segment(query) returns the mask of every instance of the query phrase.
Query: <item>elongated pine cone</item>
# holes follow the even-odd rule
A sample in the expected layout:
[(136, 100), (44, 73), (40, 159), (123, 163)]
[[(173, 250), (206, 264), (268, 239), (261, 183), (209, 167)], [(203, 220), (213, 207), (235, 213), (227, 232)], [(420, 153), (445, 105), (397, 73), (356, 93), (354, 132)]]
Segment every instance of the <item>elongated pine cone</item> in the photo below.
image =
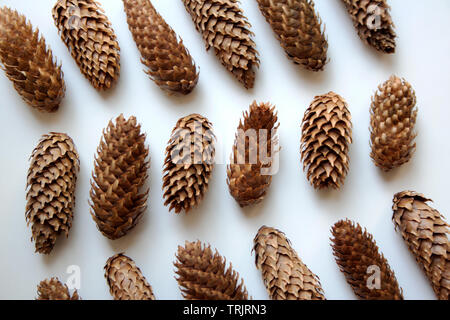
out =
[(255, 43), (252, 39), (253, 34), (250, 30), (251, 26), (244, 15), (243, 11), (239, 6), (239, 0), (182, 0), (186, 9), (191, 16), (197, 30), (202, 34), (207, 50), (214, 48), (216, 55), (223, 65), (248, 89), (254, 87), (255, 73), (254, 68), (259, 67), (259, 61)]
[(195, 242), (186, 242), (184, 247), (178, 246), (177, 260), (174, 264), (176, 268), (177, 280), (184, 298), (190, 300), (248, 300), (248, 295), (243, 280), (239, 278), (239, 274), (233, 270), (231, 263), (226, 268), (226, 259), (221, 256), (217, 251), (213, 252), (210, 246), (202, 245), (200, 241)]
[(63, 133), (51, 133), (43, 135), (31, 156), (31, 161), (27, 177), (27, 190), (26, 219), (29, 226), (31, 223), (32, 239), (35, 243), (36, 252), (45, 254), (49, 254), (55, 245), (57, 237), (63, 233), (67, 236), (71, 227), (73, 218), (73, 212), (75, 204), (75, 192), (77, 176), (79, 169), (79, 157), (73, 141), (69, 136)]
[(303, 163), (303, 167), (307, 172), (307, 178), (316, 189), (330, 188), (339, 189), (343, 183), (348, 172), (349, 164), (349, 146), (352, 142), (352, 130), (351, 115), (343, 98), (333, 92), (329, 92), (328, 94), (316, 97), (305, 113), (302, 124), (301, 152), (301, 156)]
[(378, 91), (372, 99), (371, 110), (371, 157), (376, 165), (384, 171), (388, 171), (402, 165), (410, 160), (415, 151), (416, 145), (414, 141), (416, 134), (414, 129), (417, 117), (416, 98), (414, 90), (408, 82), (395, 76), (391, 76), (391, 78), (379, 87)]
[(116, 82), (119, 77), (120, 69), (120, 49), (114, 32), (108, 19), (100, 5), (96, 0), (57, 0), (52, 12), (53, 18), (63, 41), (65, 43), (80, 69), (82, 73), (91, 83), (98, 90), (104, 90), (108, 89)]
[(33, 30), (31, 23), (27, 21), (25, 16), (20, 14), (16, 11), (3, 6), (0, 10), (0, 62), (7, 76), (13, 83), (15, 89), (22, 97), (24, 101), (32, 107), (44, 112), (56, 112), (65, 94), (65, 83), (63, 79), (63, 73), (60, 65), (58, 66), (54, 60), (51, 49), (46, 46), (45, 39), (39, 35), (39, 29)]
[(105, 270), (105, 275), (112, 297), (116, 300), (155, 300), (152, 288), (140, 270), (132, 259), (122, 254), (116, 254), (108, 259), (104, 268)]
[(176, 125), (172, 132), (166, 151), (166, 155), (163, 173), (163, 188), (165, 201), (164, 206), (169, 205), (169, 211), (174, 209), (175, 213), (179, 213), (183, 210), (187, 213), (201, 202), (208, 188), (209, 181), (214, 167), (215, 155), (215, 136), (212, 130), (212, 124), (204, 117), (198, 114), (192, 114), (178, 120)]
[(394, 29), (394, 25), (390, 13), (390, 7), (387, 3), (387, 0), (341, 0), (345, 3), (346, 8), (352, 19), (359, 36), (364, 42), (381, 52), (389, 54), (395, 53), (396, 45), (395, 41), (396, 35)]
[[(340, 269), (345, 275), (347, 281), (352, 288), (354, 292), (359, 298), (367, 300), (403, 300), (403, 296), (402, 291), (398, 284), (397, 280), (386, 259), (380, 252), (372, 235), (365, 230), (363, 231), (360, 225), (347, 220), (341, 220), (334, 225), (332, 229), (332, 246), (337, 263)], [(373, 280), (374, 275), (379, 276), (379, 284), (377, 279)]]
[(129, 28), (140, 52), (142, 57), (141, 62), (148, 68), (147, 72), (157, 85), (166, 91), (187, 94), (191, 92), (197, 84), (199, 75), (192, 58), (182, 41), (154, 8), (150, 0), (123, 0)]
[(271, 0), (257, 0), (261, 11), (275, 33), (278, 40), (290, 59), (296, 63), (302, 65), (307, 69), (313, 71), (322, 71), (327, 61), (327, 57), (328, 43), (325, 36), (320, 17), (316, 14), (313, 0), (281, 0), (277, 1)]
[(275, 107), (267, 103), (258, 104), (254, 101), (250, 106), (250, 110), (243, 113), (244, 121), (240, 121), (233, 148), (231, 159), (231, 163), (227, 168), (227, 183), (231, 194), (241, 207), (243, 207), (257, 203), (263, 200), (270, 186), (272, 180), (273, 162), (273, 156), (279, 151), (278, 146), (278, 142), (277, 129), (279, 125)]
[(149, 164), (147, 158), (149, 151), (145, 144), (145, 134), (141, 133), (141, 128), (134, 116), (126, 120), (122, 114), (117, 119), (115, 124), (111, 121), (103, 132), (103, 136), (100, 142), (95, 160), (95, 167), (92, 176), (90, 196), (91, 214), (100, 232), (108, 238), (114, 240), (123, 236), (136, 226), (147, 207), (148, 190), (140, 194), (140, 190), (146, 181)]
[(54, 277), (55, 278), (48, 279), (41, 281), (37, 288), (38, 296), (36, 300), (81, 300), (78, 294), (77, 290), (74, 290), (73, 294), (71, 295), (68, 288), (66, 284), (61, 283), (58, 278)]
[(430, 200), (423, 195), (412, 191), (404, 191), (394, 195), (393, 204), (393, 221), (396, 227), (401, 233), (410, 250), (414, 255), (418, 263), (423, 269), (430, 282), (437, 297), (441, 300), (449, 300), (450, 286), (450, 258), (449, 225), (438, 211), (427, 204)]
[(282, 232), (271, 227), (263, 226), (259, 230), (254, 240), (255, 263), (257, 268), (261, 271), (264, 282), (270, 297), (273, 300), (325, 300), (324, 294), (318, 277), (312, 272), (308, 268), (301, 260), (298, 256), (295, 250), (291, 247), (290, 242)]

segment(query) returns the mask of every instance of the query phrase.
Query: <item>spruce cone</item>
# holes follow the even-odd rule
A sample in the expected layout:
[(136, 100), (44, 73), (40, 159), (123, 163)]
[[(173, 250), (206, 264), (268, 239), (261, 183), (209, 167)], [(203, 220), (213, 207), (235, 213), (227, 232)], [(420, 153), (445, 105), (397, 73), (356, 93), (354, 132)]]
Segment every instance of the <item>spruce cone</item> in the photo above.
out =
[(393, 221), (397, 229), (400, 230), (403, 238), (408, 245), (409, 249), (415, 256), (417, 262), (423, 269), (430, 282), (437, 297), (441, 300), (449, 300), (450, 286), (450, 257), (449, 226), (439, 212), (428, 205), (427, 202), (432, 201), (423, 195), (412, 191), (404, 191), (394, 195), (393, 204)]
[(64, 133), (51, 133), (43, 135), (38, 145), (34, 150), (31, 156), (31, 162), (27, 178), (27, 194), (26, 219), (32, 230), (32, 240), (35, 242), (36, 252), (45, 254), (49, 254), (54, 246), (57, 238), (62, 232), (67, 236), (72, 224), (73, 216), (73, 211), (75, 204), (75, 191), (77, 176), (79, 169), (79, 157), (72, 139)]
[(408, 82), (395, 76), (391, 76), (391, 78), (378, 88), (379, 90), (372, 99), (371, 110), (371, 157), (376, 165), (383, 170), (387, 171), (399, 166), (409, 161), (414, 153), (416, 146), (414, 142), (416, 135), (414, 128), (416, 121), (417, 113), (415, 92)]
[(388, 5), (386, 0), (343, 0), (347, 10), (351, 17), (360, 38), (366, 43), (381, 52), (389, 54), (395, 53), (396, 44), (395, 41), (396, 35), (393, 29), (394, 27), (390, 14), (390, 6)]
[(322, 71), (327, 61), (327, 56), (328, 44), (322, 26), (322, 21), (315, 11), (313, 0), (281, 0), (277, 1), (269, 0), (257, 0), (261, 11), (275, 33), (278, 40), (290, 59), (292, 59), (295, 63), (303, 65), (306, 69), (313, 71)]
[(239, 281), (239, 274), (233, 270), (231, 263), (226, 269), (226, 260), (216, 251), (214, 253), (210, 246), (205, 246), (198, 242), (186, 242), (184, 247), (179, 246), (177, 256), (178, 261), (174, 263), (178, 277), (177, 280), (184, 298), (191, 300), (248, 300), (248, 294), (242, 279)]
[(37, 300), (81, 300), (76, 289), (71, 296), (68, 288), (66, 284), (61, 283), (58, 278), (54, 277), (55, 278), (48, 279), (41, 281), (37, 288), (38, 294)]
[[(365, 230), (363, 231), (360, 225), (347, 220), (341, 220), (334, 225), (332, 229), (333, 239), (331, 239), (333, 243), (332, 246), (337, 263), (340, 269), (345, 275), (347, 281), (350, 285), (356, 295), (362, 299), (371, 300), (403, 300), (402, 291), (398, 284), (397, 280), (386, 259), (379, 251), (373, 236)], [(377, 283), (373, 283), (371, 278), (378, 269), (379, 271), (379, 288), (376, 287)]]
[(98, 2), (94, 0), (58, 0), (53, 9), (52, 13), (55, 24), (59, 31), (61, 38), (68, 48), (84, 76), (86, 77), (97, 90), (103, 90), (108, 89), (115, 83), (119, 76), (120, 68), (120, 49), (110, 22), (104, 13)]
[(155, 300), (152, 288), (147, 281), (140, 270), (132, 259), (122, 254), (116, 254), (108, 259), (104, 268), (105, 270), (105, 277), (109, 286), (111, 295), (113, 296), (114, 300)]
[[(232, 153), (231, 162), (227, 168), (227, 182), (231, 194), (241, 207), (257, 203), (263, 200), (270, 186), (272, 180), (271, 169), (273, 162), (272, 156), (279, 151), (278, 146), (278, 138), (276, 134), (279, 125), (277, 122), (278, 118), (274, 107), (267, 103), (257, 105), (255, 101), (250, 106), (249, 112), (244, 112), (244, 122), (240, 121)], [(267, 136), (261, 135), (266, 132)]]
[(349, 166), (349, 159), (348, 155), (349, 147), (352, 141), (352, 131), (351, 114), (344, 99), (340, 96), (330, 91), (328, 94), (316, 97), (305, 113), (302, 125), (301, 152), (301, 156), (303, 163), (303, 167), (307, 172), (307, 177), (311, 184), (317, 189), (330, 188), (339, 189), (344, 182)]
[(58, 66), (54, 60), (51, 49), (46, 46), (45, 39), (39, 36), (39, 29), (33, 30), (31, 23), (27, 22), (25, 16), (20, 14), (16, 11), (3, 6), (0, 10), (0, 61), (7, 76), (13, 83), (16, 90), (30, 106), (44, 112), (56, 112), (65, 94), (65, 85), (60, 65)]
[(141, 133), (141, 128), (133, 115), (127, 121), (122, 114), (116, 119), (115, 125), (111, 120), (104, 132), (98, 148), (94, 171), (92, 176), (90, 196), (91, 200), (91, 214), (100, 232), (108, 238), (114, 240), (123, 236), (136, 226), (145, 210), (148, 194), (148, 190), (142, 193), (138, 193), (148, 177), (147, 172), (150, 163), (146, 159), (149, 151), (145, 144), (145, 134)]
[(259, 66), (258, 54), (255, 43), (252, 39), (253, 34), (249, 29), (251, 26), (248, 22), (242, 10), (239, 6), (238, 0), (182, 0), (186, 9), (191, 16), (197, 30), (202, 33), (202, 35), (208, 51), (213, 46), (216, 55), (223, 65), (248, 89), (254, 86), (255, 73), (254, 68)]
[(166, 155), (164, 168), (163, 187), (165, 201), (164, 205), (169, 205), (169, 211), (173, 209), (179, 214), (183, 209), (186, 213), (199, 204), (207, 190), (209, 181), (214, 167), (215, 147), (215, 136), (212, 130), (212, 124), (204, 117), (198, 114), (192, 114), (178, 120), (167, 146), (166, 151)]

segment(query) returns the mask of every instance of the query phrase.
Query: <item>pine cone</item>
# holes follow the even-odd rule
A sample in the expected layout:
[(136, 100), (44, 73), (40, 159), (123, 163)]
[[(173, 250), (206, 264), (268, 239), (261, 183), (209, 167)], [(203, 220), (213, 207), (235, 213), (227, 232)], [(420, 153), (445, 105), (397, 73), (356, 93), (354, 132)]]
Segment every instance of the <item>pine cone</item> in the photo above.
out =
[(307, 69), (313, 71), (322, 71), (327, 61), (327, 56), (328, 44), (322, 26), (322, 21), (315, 11), (313, 0), (281, 0), (277, 1), (269, 0), (257, 0), (261, 11), (267, 21), (271, 26), (286, 53), (295, 63), (303, 65)]
[(347, 10), (351, 17), (360, 38), (367, 44), (373, 47), (378, 51), (389, 54), (395, 53), (396, 44), (395, 41), (396, 35), (393, 29), (394, 27), (390, 14), (390, 6), (388, 5), (386, 0), (343, 0)]
[(79, 157), (72, 139), (67, 135), (63, 133), (52, 133), (43, 135), (38, 145), (34, 150), (31, 156), (31, 162), (27, 177), (27, 194), (26, 219), (29, 226), (31, 223), (32, 235), (32, 240), (35, 242), (36, 252), (45, 254), (49, 254), (54, 246), (57, 238), (62, 232), (67, 236), (72, 224), (75, 201), (75, 191), (77, 176), (79, 169)]
[(76, 289), (71, 296), (68, 288), (66, 284), (61, 283), (58, 278), (54, 277), (55, 278), (48, 279), (41, 281), (37, 288), (38, 294), (38, 298), (35, 300), (82, 300), (78, 295), (78, 293)]
[(110, 22), (98, 2), (94, 0), (58, 0), (53, 9), (52, 13), (55, 24), (59, 31), (61, 38), (68, 48), (84, 76), (86, 77), (97, 90), (104, 90), (108, 89), (116, 82), (119, 77), (120, 67), (120, 49)]
[(239, 6), (239, 0), (182, 0), (186, 9), (191, 16), (195, 24), (197, 30), (201, 32), (208, 51), (213, 46), (216, 55), (221, 62), (247, 89), (253, 88), (254, 84), (255, 74), (254, 67), (259, 67), (259, 61), (255, 43), (252, 39), (253, 33), (249, 30), (251, 26), (248, 22), (242, 10)]
[(254, 240), (255, 262), (257, 268), (261, 270), (265, 285), (272, 300), (325, 300), (324, 294), (318, 277), (308, 269), (308, 267), (302, 262), (293, 248), (291, 247), (290, 242), (282, 232), (273, 228), (263, 226), (259, 230)]
[(391, 78), (378, 88), (379, 90), (372, 99), (371, 110), (371, 157), (376, 165), (383, 170), (387, 171), (399, 166), (409, 161), (414, 153), (416, 146), (414, 140), (416, 136), (414, 129), (417, 115), (416, 100), (415, 92), (408, 82), (395, 76), (391, 76)]
[(179, 246), (177, 256), (178, 261), (174, 263), (178, 277), (176, 278), (185, 299), (194, 300), (248, 300), (248, 294), (242, 279), (239, 281), (239, 274), (233, 270), (231, 263), (226, 269), (226, 260), (216, 251), (214, 253), (210, 246), (205, 246), (198, 242), (186, 242), (184, 247)]
[(166, 151), (166, 155), (164, 168), (163, 187), (165, 201), (164, 205), (169, 205), (169, 211), (173, 209), (179, 214), (184, 209), (186, 213), (199, 204), (207, 190), (212, 171), (214, 166), (215, 148), (215, 136), (212, 130), (212, 124), (204, 117), (198, 114), (192, 114), (178, 120), (167, 146)]
[[(254, 101), (250, 106), (249, 112), (244, 112), (244, 122), (240, 121), (233, 148), (231, 159), (231, 163), (227, 168), (227, 182), (231, 194), (241, 207), (257, 203), (263, 200), (270, 186), (272, 179), (271, 171), (273, 163), (272, 156), (279, 151), (278, 144), (277, 129), (279, 125), (277, 122), (278, 118), (274, 107), (267, 103), (258, 104)], [(267, 136), (261, 136), (262, 132), (266, 132)]]
[(13, 83), (15, 89), (30, 106), (44, 112), (56, 112), (65, 94), (65, 85), (60, 65), (58, 66), (54, 60), (51, 49), (46, 46), (45, 39), (39, 36), (39, 29), (33, 30), (31, 23), (26, 21), (26, 17), (13, 10), (3, 6), (0, 10), (0, 61), (7, 76)]
[(100, 232), (108, 238), (114, 240), (123, 236), (136, 226), (145, 210), (148, 194), (148, 190), (142, 193), (138, 193), (148, 177), (147, 172), (150, 163), (146, 161), (149, 151), (145, 144), (145, 134), (141, 133), (141, 128), (133, 115), (127, 121), (122, 114), (116, 119), (115, 125), (111, 120), (104, 132), (98, 148), (94, 171), (92, 176), (90, 196), (91, 200), (91, 214)]
[(351, 114), (344, 99), (333, 92), (329, 92), (328, 94), (316, 97), (305, 113), (302, 125), (301, 152), (301, 156), (303, 163), (303, 167), (307, 172), (307, 177), (311, 184), (317, 189), (330, 188), (339, 189), (344, 182), (349, 166), (349, 158), (348, 156), (349, 146), (352, 142), (352, 131)]
[[(347, 281), (350, 285), (356, 295), (362, 299), (369, 300), (403, 300), (403, 295), (394, 273), (390, 268), (388, 262), (385, 258), (379, 251), (373, 236), (365, 230), (363, 231), (360, 225), (347, 220), (341, 220), (334, 225), (332, 229), (333, 239), (331, 239), (333, 243), (332, 246), (337, 263), (340, 269), (345, 275)], [(379, 288), (375, 278), (375, 284), (371, 279), (377, 270), (379, 271)]]
[(104, 268), (105, 270), (105, 277), (109, 286), (111, 295), (113, 296), (114, 300), (155, 300), (152, 288), (147, 281), (140, 270), (132, 259), (122, 254), (116, 254), (108, 259)]
[(394, 195), (393, 204), (393, 221), (397, 229), (400, 230), (403, 238), (408, 245), (409, 249), (414, 255), (418, 263), (423, 269), (430, 282), (437, 297), (441, 300), (449, 300), (450, 286), (450, 255), (449, 226), (446, 222), (444, 216), (427, 204), (430, 200), (423, 195), (412, 191), (404, 191)]

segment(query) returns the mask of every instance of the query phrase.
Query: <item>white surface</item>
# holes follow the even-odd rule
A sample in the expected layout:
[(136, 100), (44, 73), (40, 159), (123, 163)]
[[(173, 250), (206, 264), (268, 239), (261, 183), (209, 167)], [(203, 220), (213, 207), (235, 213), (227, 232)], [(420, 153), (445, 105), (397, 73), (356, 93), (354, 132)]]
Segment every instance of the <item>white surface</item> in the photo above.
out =
[[(57, 114), (49, 115), (34, 111), (22, 101), (2, 71), (0, 75), (1, 118), (0, 161), (0, 192), (1, 202), (0, 225), (0, 299), (33, 299), (36, 295), (36, 285), (45, 278), (55, 276), (67, 280), (66, 268), (70, 265), (81, 266), (81, 296), (85, 299), (111, 299), (103, 274), (103, 267), (108, 257), (122, 251), (134, 259), (151, 284), (158, 299), (180, 299), (181, 295), (174, 277), (173, 261), (177, 246), (187, 240), (200, 240), (208, 242), (230, 261), (243, 278), (250, 294), (256, 299), (268, 299), (267, 294), (251, 253), (253, 237), (263, 224), (284, 230), (303, 261), (320, 277), (327, 299), (355, 299), (354, 295), (334, 261), (330, 245), (330, 228), (338, 219), (349, 218), (358, 222), (372, 233), (394, 271), (407, 299), (433, 299), (434, 295), (429, 284), (391, 222), (392, 194), (405, 189), (414, 189), (434, 199), (436, 208), (446, 215), (450, 208), (448, 193), (450, 177), (447, 161), (450, 157), (448, 89), (450, 85), (449, 1), (390, 1), (397, 34), (397, 53), (392, 56), (380, 55), (360, 41), (350, 19), (340, 1), (316, 1), (316, 7), (326, 25), (331, 60), (324, 72), (315, 74), (305, 71), (288, 60), (258, 9), (256, 1), (243, 1), (242, 6), (252, 25), (261, 61), (254, 90), (247, 91), (222, 67), (212, 52), (206, 52), (201, 38), (180, 0), (153, 0), (155, 7), (182, 38), (201, 70), (199, 83), (193, 93), (185, 97), (168, 97), (144, 74), (137, 49), (128, 30), (122, 2), (118, 0), (101, 1), (117, 35), (121, 50), (121, 75), (117, 86), (105, 94), (98, 94), (82, 75), (58, 35), (51, 16), (54, 0), (7, 0), (1, 2), (24, 13), (41, 32), (63, 66), (67, 88), (66, 97)], [(94, 155), (103, 129), (110, 119), (120, 114), (135, 115), (146, 133), (151, 155), (149, 208), (138, 226), (128, 236), (111, 242), (99, 233), (89, 213), (88, 198)], [(24, 218), (26, 174), (29, 164), (28, 159), (40, 136), (50, 131), (66, 132), (74, 139), (80, 155), (81, 167), (76, 193), (77, 199), (73, 225), (68, 239), (60, 237), (50, 257), (36, 254)], [(226, 183), (226, 166), (237, 125), (242, 113), (254, 99), (273, 102), (279, 111), (281, 155), (279, 172), (274, 178), (269, 194), (261, 204), (242, 210), (230, 195)], [(301, 168), (299, 151), (300, 123), (306, 108), (315, 96), (331, 90), (341, 94), (347, 101), (353, 117), (354, 131), (350, 170), (342, 191), (317, 192), (309, 185)], [(171, 214), (163, 204), (161, 187), (164, 151), (172, 129), (179, 118), (193, 112), (201, 113), (212, 121), (218, 139), (217, 150), (220, 163), (215, 168), (209, 190), (202, 204), (187, 216)], [(387, 174), (380, 173), (369, 158), (369, 105), (372, 93), (393, 73), (406, 78), (416, 90), (419, 109), (417, 151), (411, 162)]]

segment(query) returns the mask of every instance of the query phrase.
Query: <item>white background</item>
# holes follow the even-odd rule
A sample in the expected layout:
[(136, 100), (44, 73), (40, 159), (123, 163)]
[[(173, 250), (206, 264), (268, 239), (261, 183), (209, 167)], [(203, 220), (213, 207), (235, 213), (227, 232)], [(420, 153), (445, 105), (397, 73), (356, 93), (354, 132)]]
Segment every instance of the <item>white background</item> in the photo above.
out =
[[(117, 86), (100, 95), (82, 75), (59, 36), (50, 14), (54, 1), (10, 0), (1, 2), (26, 15), (45, 37), (55, 56), (62, 62), (67, 88), (66, 96), (58, 112), (50, 115), (37, 112), (24, 103), (4, 74), (0, 73), (0, 131), (0, 204), (0, 299), (33, 299), (36, 295), (36, 285), (45, 278), (55, 276), (67, 280), (66, 267), (77, 264), (81, 269), (81, 298), (86, 299), (111, 299), (102, 269), (108, 257), (118, 252), (124, 252), (136, 261), (152, 286), (158, 299), (180, 299), (181, 295), (174, 277), (173, 258), (179, 244), (198, 239), (209, 243), (230, 261), (244, 279), (249, 293), (254, 299), (268, 299), (267, 293), (251, 252), (253, 237), (263, 224), (284, 230), (303, 261), (320, 277), (327, 299), (356, 299), (334, 261), (329, 239), (331, 226), (340, 219), (349, 218), (358, 222), (371, 232), (395, 273), (407, 299), (435, 299), (431, 288), (391, 221), (393, 193), (411, 188), (435, 200), (434, 206), (445, 215), (449, 210), (449, 169), (450, 145), (448, 129), (450, 111), (448, 92), (450, 85), (449, 0), (409, 1), (391, 0), (392, 14), (398, 36), (396, 55), (381, 55), (361, 42), (353, 27), (351, 20), (340, 1), (316, 1), (316, 8), (325, 23), (331, 61), (322, 73), (310, 73), (288, 60), (254, 1), (243, 1), (242, 6), (252, 25), (261, 61), (254, 89), (247, 92), (221, 65), (212, 52), (206, 52), (201, 38), (180, 0), (153, 0), (155, 7), (181, 37), (201, 70), (199, 84), (189, 96), (168, 97), (144, 73), (139, 54), (127, 26), (122, 1), (117, 0), (101, 1), (117, 35), (121, 50), (121, 74)], [(121, 240), (111, 241), (101, 235), (90, 215), (88, 203), (89, 185), (95, 153), (103, 129), (110, 119), (120, 114), (135, 115), (146, 133), (151, 155), (149, 208), (136, 228)], [(61, 237), (49, 257), (34, 253), (34, 243), (30, 242), (31, 232), (25, 221), (25, 190), (29, 156), (43, 134), (50, 131), (66, 132), (74, 139), (80, 155), (81, 169), (77, 186), (74, 222), (68, 238)], [(226, 166), (239, 118), (254, 99), (274, 103), (279, 111), (281, 155), (279, 172), (274, 178), (269, 194), (261, 204), (241, 210), (230, 195), (226, 183)], [(301, 168), (299, 151), (300, 123), (305, 110), (315, 96), (332, 90), (340, 94), (348, 101), (354, 124), (350, 170), (342, 190), (317, 192), (309, 185)], [(202, 204), (187, 215), (170, 213), (163, 203), (161, 186), (164, 151), (172, 129), (179, 118), (194, 112), (206, 116), (213, 124), (218, 139), (217, 150), (220, 164), (216, 165), (208, 192)], [(380, 172), (369, 158), (369, 104), (375, 89), (393, 73), (406, 78), (415, 88), (418, 100), (417, 151), (411, 162), (387, 174)]]

